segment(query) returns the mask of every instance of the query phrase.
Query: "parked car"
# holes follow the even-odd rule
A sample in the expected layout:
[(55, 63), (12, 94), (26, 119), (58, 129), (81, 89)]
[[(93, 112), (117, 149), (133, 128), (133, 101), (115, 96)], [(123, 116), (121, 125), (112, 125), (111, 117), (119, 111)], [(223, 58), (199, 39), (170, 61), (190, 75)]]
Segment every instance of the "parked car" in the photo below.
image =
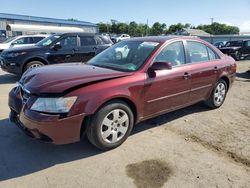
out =
[(250, 57), (250, 39), (248, 40), (231, 41), (230, 41), (226, 43), (225, 47), (219, 49), (223, 52), (223, 53), (231, 56), (237, 61), (238, 61), (242, 59), (247, 58), (249, 55)]
[(97, 35), (92, 34), (76, 33), (67, 33), (63, 34), (56, 34), (49, 37), (39, 42), (35, 45), (31, 47), (21, 47), (13, 49), (3, 51), (0, 58), (1, 67), (4, 71), (18, 75), (22, 75), (26, 70), (50, 64), (66, 63), (77, 62), (86, 62), (97, 54), (104, 50), (112, 45), (112, 42), (104, 40), (104, 38)]
[(27, 46), (31, 46), (36, 44), (36, 43), (49, 36), (50, 35), (21, 35), (23, 36), (12, 37), (7, 39), (1, 43), (0, 44), (0, 52), (2, 52), (4, 50), (12, 48)]
[(219, 49), (224, 47), (227, 42), (228, 41), (218, 41), (220, 42), (215, 42), (213, 45)]
[(116, 43), (126, 39), (130, 39), (131, 37), (127, 34), (118, 34), (120, 35), (115, 35), (111, 37), (111, 40), (114, 42), (112, 43)]
[[(114, 148), (122, 144), (130, 134), (134, 124), (153, 117), (203, 101), (211, 108), (219, 108), (223, 103), (236, 75), (236, 64), (233, 58), (225, 55), (212, 45), (198, 38), (178, 36), (174, 37), (151, 37), (130, 39), (116, 44), (94, 57), (86, 64), (64, 64), (53, 66), (46, 66), (27, 71), (20, 80), (17, 87), (13, 88), (9, 94), (10, 120), (15, 123), (28, 135), (34, 138), (58, 144), (64, 144), (79, 141), (86, 131), (89, 141), (100, 149), (106, 150)], [(125, 48), (129, 48), (129, 53), (125, 56), (117, 58), (117, 49)]]

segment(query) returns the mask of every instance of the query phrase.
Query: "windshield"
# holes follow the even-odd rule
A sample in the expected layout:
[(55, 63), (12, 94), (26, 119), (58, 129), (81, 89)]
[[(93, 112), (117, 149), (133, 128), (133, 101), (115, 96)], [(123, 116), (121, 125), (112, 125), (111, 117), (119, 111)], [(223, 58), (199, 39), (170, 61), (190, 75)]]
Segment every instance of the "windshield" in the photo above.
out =
[(51, 36), (46, 38), (37, 43), (36, 46), (48, 46), (52, 43), (59, 38), (60, 38), (61, 35), (53, 35)]
[(225, 46), (228, 47), (238, 47), (242, 46), (242, 41), (229, 41), (231, 42), (227, 42)]
[(8, 38), (4, 41), (1, 43), (8, 43), (16, 39), (16, 37), (10, 37), (12, 38)]
[(93, 58), (88, 62), (88, 64), (101, 67), (113, 69), (121, 71), (130, 72), (138, 70), (145, 62), (152, 52), (156, 49), (159, 44), (159, 43), (155, 42), (133, 41), (123, 41), (121, 42), (116, 44), (99, 54)]

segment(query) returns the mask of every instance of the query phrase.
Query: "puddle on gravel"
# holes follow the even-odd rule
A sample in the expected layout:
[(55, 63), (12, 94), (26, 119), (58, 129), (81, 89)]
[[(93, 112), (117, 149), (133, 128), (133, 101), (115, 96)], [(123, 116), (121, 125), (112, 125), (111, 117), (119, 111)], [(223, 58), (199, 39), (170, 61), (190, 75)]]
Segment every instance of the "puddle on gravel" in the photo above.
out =
[(158, 188), (164, 185), (164, 184), (169, 178), (172, 172), (171, 168), (169, 166), (166, 162), (159, 160), (147, 160), (139, 163), (136, 163), (130, 164), (126, 166), (127, 174), (130, 178), (134, 179), (134, 181), (135, 185), (139, 188)]

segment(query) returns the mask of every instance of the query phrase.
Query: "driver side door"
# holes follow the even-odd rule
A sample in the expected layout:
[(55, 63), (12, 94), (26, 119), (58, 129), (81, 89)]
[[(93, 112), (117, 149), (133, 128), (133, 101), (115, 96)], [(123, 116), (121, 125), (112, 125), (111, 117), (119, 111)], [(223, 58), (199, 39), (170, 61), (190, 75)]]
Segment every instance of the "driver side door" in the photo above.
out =
[(77, 62), (76, 53), (78, 50), (78, 42), (77, 36), (66, 36), (56, 43), (59, 44), (60, 44), (61, 48), (59, 49), (51, 49), (51, 51), (48, 56), (48, 60), (51, 64), (66, 63), (73, 62)]
[(155, 71), (154, 76), (148, 76), (145, 83), (145, 93), (144, 116), (145, 118), (161, 114), (179, 108), (188, 104), (189, 102), (189, 97), (190, 89), (191, 85), (189, 77), (189, 66), (185, 66), (186, 61), (185, 56), (185, 51), (184, 46), (182, 41), (177, 41), (167, 45), (155, 58), (154, 61), (155, 63), (163, 61), (164, 62), (169, 62), (172, 66), (172, 70), (161, 70)]

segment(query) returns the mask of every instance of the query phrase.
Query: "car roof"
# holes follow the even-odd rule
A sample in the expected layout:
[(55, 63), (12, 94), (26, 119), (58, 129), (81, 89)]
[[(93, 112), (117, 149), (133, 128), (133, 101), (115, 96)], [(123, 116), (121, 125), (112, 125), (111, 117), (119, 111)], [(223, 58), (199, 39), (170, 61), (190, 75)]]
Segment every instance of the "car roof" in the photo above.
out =
[(145, 41), (154, 42), (163, 43), (167, 41), (167, 40), (176, 39), (181, 39), (179, 40), (188, 39), (192, 40), (203, 41), (199, 38), (194, 36), (184, 36), (174, 35), (170, 35), (168, 36), (155, 36), (139, 37), (132, 38), (129, 40), (140, 41)]
[(41, 34), (37, 34), (35, 35), (24, 35), (16, 36), (17, 38), (28, 37), (47, 37), (51, 35)]

